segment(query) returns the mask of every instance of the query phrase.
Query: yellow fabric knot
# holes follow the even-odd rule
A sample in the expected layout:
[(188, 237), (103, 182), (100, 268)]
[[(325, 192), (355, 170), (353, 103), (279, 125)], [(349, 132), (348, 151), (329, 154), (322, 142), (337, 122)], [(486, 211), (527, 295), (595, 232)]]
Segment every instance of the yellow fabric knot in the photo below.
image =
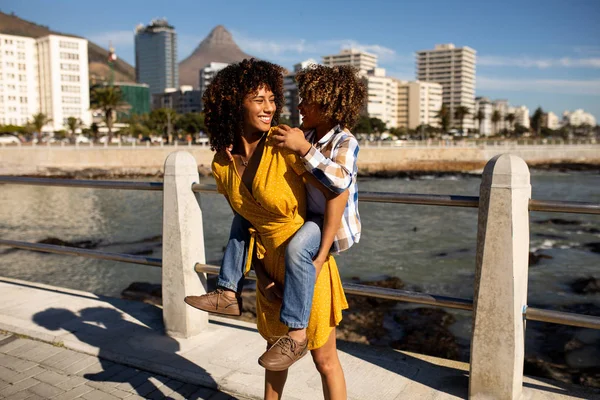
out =
[(248, 249), (248, 253), (245, 268), (244, 274), (247, 275), (251, 268), (253, 256), (256, 247), (256, 257), (259, 259), (263, 259), (266, 253), (266, 250), (260, 239), (260, 236), (254, 227), (249, 228), (250, 239)]

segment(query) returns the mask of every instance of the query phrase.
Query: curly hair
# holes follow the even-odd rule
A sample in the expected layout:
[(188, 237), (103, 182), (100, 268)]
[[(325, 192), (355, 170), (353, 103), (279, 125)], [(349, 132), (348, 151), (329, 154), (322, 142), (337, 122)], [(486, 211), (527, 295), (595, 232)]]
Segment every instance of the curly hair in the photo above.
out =
[(263, 85), (274, 93), (276, 109), (272, 119), (272, 126), (277, 125), (280, 113), (284, 103), (283, 88), (283, 68), (275, 64), (254, 59), (246, 59), (241, 62), (230, 65), (218, 72), (205, 92), (203, 96), (205, 123), (209, 136), (212, 150), (219, 151), (224, 149), (233, 144), (243, 133), (243, 102), (246, 95), (257, 92)]
[(367, 94), (366, 86), (358, 76), (358, 69), (348, 65), (331, 67), (320, 65), (311, 65), (296, 74), (296, 79), (300, 98), (308, 103), (319, 105), (323, 117), (350, 130), (357, 122)]

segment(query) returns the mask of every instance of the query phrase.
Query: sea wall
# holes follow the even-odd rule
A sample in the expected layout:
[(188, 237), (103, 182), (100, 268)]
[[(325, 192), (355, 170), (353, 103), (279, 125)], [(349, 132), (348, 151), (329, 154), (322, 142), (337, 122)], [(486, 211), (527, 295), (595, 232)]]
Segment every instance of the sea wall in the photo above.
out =
[[(187, 150), (194, 156), (201, 170), (205, 172), (209, 170), (213, 154), (208, 147), (200, 146), (107, 147), (97, 146), (91, 147), (87, 146), (71, 146), (22, 146), (0, 147), (0, 174), (17, 175), (22, 174), (47, 175), (88, 170), (107, 171), (113, 174), (161, 174), (167, 155), (176, 150)], [(528, 164), (579, 163), (583, 164), (600, 165), (600, 144), (563, 144), (561, 145), (500, 145), (469, 147), (447, 147), (443, 146), (429, 147), (362, 147), (359, 156), (359, 170), (363, 173), (369, 173), (401, 171), (473, 171), (481, 169), (489, 159), (498, 154), (511, 153), (523, 158)]]

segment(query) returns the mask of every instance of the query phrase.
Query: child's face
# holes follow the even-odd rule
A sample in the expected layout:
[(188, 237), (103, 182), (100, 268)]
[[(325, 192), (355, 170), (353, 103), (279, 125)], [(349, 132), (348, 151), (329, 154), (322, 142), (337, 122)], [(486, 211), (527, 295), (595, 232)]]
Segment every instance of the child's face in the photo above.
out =
[(275, 97), (272, 91), (265, 86), (261, 86), (257, 92), (246, 95), (243, 102), (244, 118), (244, 132), (247, 133), (264, 132), (270, 129), (273, 116), (276, 110)]
[(305, 129), (314, 129), (322, 122), (321, 119), (320, 109), (318, 105), (313, 103), (310, 103), (304, 100), (302, 100), (298, 106), (299, 111), (302, 116), (302, 124)]

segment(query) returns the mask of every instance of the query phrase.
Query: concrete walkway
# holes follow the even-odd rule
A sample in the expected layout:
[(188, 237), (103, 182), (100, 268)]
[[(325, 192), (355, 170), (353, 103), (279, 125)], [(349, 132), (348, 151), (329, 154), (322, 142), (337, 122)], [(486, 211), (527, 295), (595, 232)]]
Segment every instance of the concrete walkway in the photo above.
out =
[(171, 399), (228, 400), (243, 399), (216, 390), (180, 381), (101, 359), (97, 357), (38, 341), (6, 333), (0, 333), (0, 399), (13, 400), (32, 400), (43, 399), (66, 400), (76, 399), (97, 400)]
[[(101, 399), (128, 396), (155, 398), (192, 398), (189, 390), (198, 390), (196, 398), (229, 399), (229, 395), (204, 389), (217, 389), (244, 398), (262, 398), (264, 371), (255, 361), (265, 348), (265, 343), (252, 325), (229, 319), (212, 318), (207, 331), (189, 339), (173, 339), (163, 334), (161, 309), (150, 305), (0, 277), (0, 329), (9, 332), (0, 338), (0, 398), (10, 395), (17, 399), (44, 397), (63, 398), (79, 393), (83, 399)], [(466, 399), (468, 388), (468, 365), (415, 354), (344, 342), (339, 342), (340, 356), (345, 372), (350, 399)], [(291, 369), (284, 399), (322, 399), (321, 380), (308, 355)], [(569, 385), (527, 378), (523, 388), (527, 399), (600, 399), (600, 392)], [(10, 333), (25, 335), (39, 341), (18, 338)]]

